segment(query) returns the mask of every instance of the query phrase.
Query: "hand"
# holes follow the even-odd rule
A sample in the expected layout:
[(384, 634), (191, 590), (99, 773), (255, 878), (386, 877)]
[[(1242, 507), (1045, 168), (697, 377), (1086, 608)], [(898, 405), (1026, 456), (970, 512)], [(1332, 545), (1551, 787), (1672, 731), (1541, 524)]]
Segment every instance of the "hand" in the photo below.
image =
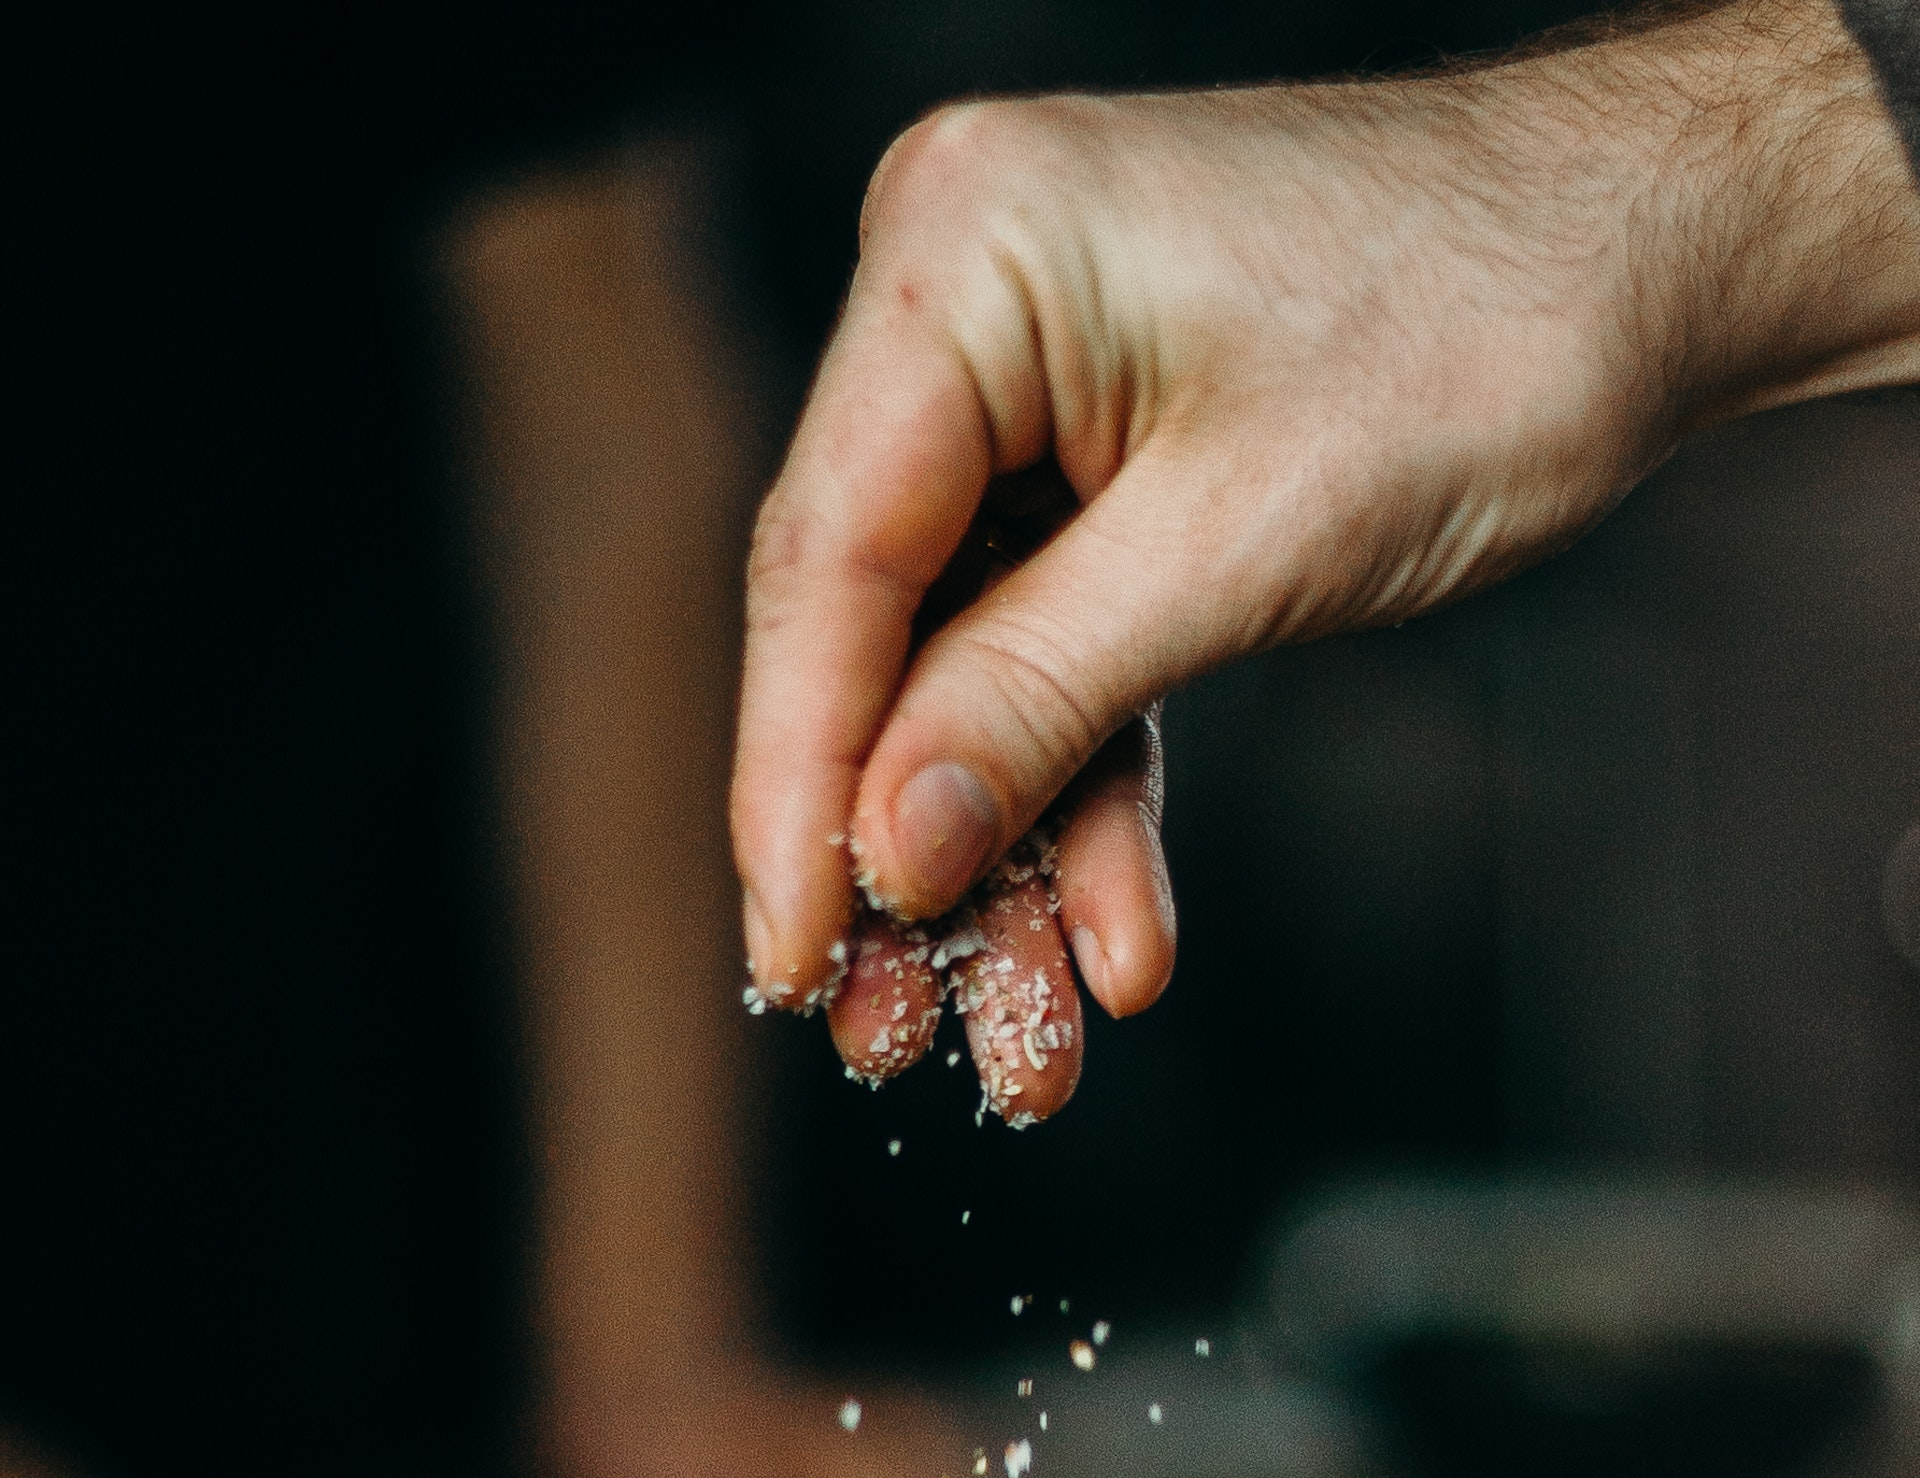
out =
[[(874, 892), (909, 917), (946, 909), (1127, 723), (1183, 680), (1273, 643), (1405, 619), (1540, 559), (1591, 526), (1690, 427), (1772, 403), (1920, 374), (1920, 202), (1865, 62), (1824, 0), (1779, 0), (1467, 75), (1380, 84), (972, 104), (938, 112), (895, 144), (872, 182), (848, 307), (755, 536), (732, 817), (756, 979), (822, 982), (853, 897), (839, 837), (850, 832)], [(1166, 983), (1173, 930), (1158, 842), (1133, 779), (1083, 796), (1061, 859), (1063, 917), (1090, 990), (1112, 1012), (1141, 1009)], [(1079, 511), (1035, 557), (914, 650), (914, 612), (968, 531), (990, 479), (1051, 455), (1073, 487)]]

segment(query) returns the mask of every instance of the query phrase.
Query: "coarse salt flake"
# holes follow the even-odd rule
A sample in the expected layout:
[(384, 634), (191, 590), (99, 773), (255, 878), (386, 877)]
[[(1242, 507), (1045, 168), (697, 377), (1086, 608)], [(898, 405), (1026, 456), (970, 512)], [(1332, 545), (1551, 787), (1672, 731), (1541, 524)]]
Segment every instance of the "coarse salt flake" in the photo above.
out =
[(896, 1157), (900, 1154), (902, 1146), (902, 1141), (896, 1138), (888, 1141), (887, 1147), (887, 1151), (890, 1156)]
[(961, 1057), (959, 1050), (950, 1050), (946, 1057), (946, 1065), (950, 1068), (957, 1066)]
[(849, 1433), (855, 1432), (859, 1427), (862, 1416), (862, 1405), (856, 1400), (849, 1398), (843, 1402), (838, 1415), (839, 1424)]
[(1163, 1418), (1163, 1410), (1159, 1403), (1155, 1402), (1149, 1404), (1147, 1411), (1148, 1418), (1150, 1423), (1157, 1426), (1162, 1424)]
[(1096, 1357), (1093, 1346), (1084, 1340), (1073, 1340), (1068, 1348), (1071, 1361), (1076, 1368), (1082, 1371), (1090, 1371), (1095, 1367)]
[(1030, 1471), (1032, 1464), (1032, 1451), (1030, 1441), (1024, 1438), (1007, 1445), (1004, 1455), (1004, 1464), (1007, 1478), (1022, 1478)]
[(983, 1478), (988, 1470), (988, 1459), (983, 1449), (976, 1449), (971, 1471), (975, 1478)]
[(1111, 1326), (1109, 1321), (1096, 1321), (1091, 1330), (1092, 1343), (1097, 1346), (1104, 1346), (1111, 1333)]
[(1030, 1378), (1019, 1378), (1016, 1383), (1016, 1396), (1023, 1398), (1030, 1397), (1033, 1392), (1034, 1381)]
[(1048, 1430), (1049, 1422), (1048, 1413), (1043, 1409), (1039, 1414), (1038, 1424), (1040, 1429), (1043, 1433)]
[(1204, 1337), (1196, 1338), (1194, 1349), (1196, 1355), (1202, 1358), (1209, 1358), (1212, 1352), (1210, 1339)]
[(962, 1226), (969, 1225), (971, 1213), (969, 1208), (962, 1211), (960, 1219)]

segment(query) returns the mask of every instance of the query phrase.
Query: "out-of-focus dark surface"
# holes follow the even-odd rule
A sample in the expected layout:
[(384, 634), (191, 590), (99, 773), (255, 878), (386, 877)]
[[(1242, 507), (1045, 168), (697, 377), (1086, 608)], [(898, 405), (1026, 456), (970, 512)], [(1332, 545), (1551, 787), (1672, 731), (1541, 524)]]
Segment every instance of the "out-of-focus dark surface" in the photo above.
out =
[[(735, 269), (799, 384), (848, 274), (860, 185), (889, 135), (939, 98), (980, 89), (1192, 83), (1398, 64), (1507, 41), (1582, 8), (1544, 3), (837, 3), (818, 5), (419, 7), (194, 16), (42, 7), (10, 31), (6, 338), (16, 360), (4, 507), (9, 870), (0, 1012), (0, 1410), (110, 1473), (478, 1472), (498, 1464), (520, 1389), (525, 1173), (479, 734), (478, 633), (460, 556), (420, 257), (422, 236), (468, 182), (606, 141), (660, 116), (716, 118), (740, 156)], [(1171, 835), (1185, 934), (1175, 994), (1146, 1021), (1090, 1024), (1089, 1076), (1071, 1113), (1039, 1135), (982, 1137), (963, 1072), (927, 1067), (879, 1097), (849, 1093), (804, 1025), (775, 1023), (794, 1136), (766, 1212), (794, 1228), (794, 1256), (772, 1274), (787, 1340), (810, 1353), (955, 1362), (994, 1349), (1015, 1286), (1126, 1319), (1224, 1308), (1272, 1202), (1348, 1164), (1622, 1163), (1849, 1172), (1911, 1182), (1917, 1169), (1913, 980), (1877, 927), (1881, 858), (1920, 811), (1912, 681), (1915, 517), (1912, 404), (1795, 413), (1721, 440), (1664, 475), (1690, 497), (1636, 500), (1576, 556), (1436, 622), (1273, 656), (1175, 703)], [(950, 1269), (913, 1304), (824, 1302), (810, 1273), (857, 1217), (869, 1244)], [(974, 1208), (966, 1260), (925, 1232), (949, 1204)]]

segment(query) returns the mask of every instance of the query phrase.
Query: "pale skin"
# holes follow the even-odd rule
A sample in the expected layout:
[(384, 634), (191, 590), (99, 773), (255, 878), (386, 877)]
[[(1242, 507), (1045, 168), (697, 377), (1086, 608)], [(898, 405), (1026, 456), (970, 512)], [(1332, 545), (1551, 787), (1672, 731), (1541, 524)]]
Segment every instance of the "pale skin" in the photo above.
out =
[[(855, 897), (839, 836), (851, 836), (872, 893), (904, 917), (940, 914), (1153, 704), (1192, 677), (1273, 644), (1416, 617), (1558, 551), (1592, 525), (1689, 430), (1773, 405), (1920, 377), (1920, 194), (1867, 62), (1826, 0), (1767, 0), (1460, 75), (1372, 84), (973, 103), (939, 111), (897, 140), (872, 179), (846, 310), (754, 535), (731, 818), (755, 980), (804, 992), (826, 979)], [(1133, 762), (1102, 761), (1068, 802), (1060, 849), (1058, 925), (1094, 998), (1115, 1016), (1144, 1010), (1167, 985), (1175, 926), (1158, 834), (1157, 763), (1136, 743)], [(992, 477), (1054, 457), (1079, 505), (1052, 542), (915, 649), (913, 613), (980, 510)]]
[[(1100, 1005), (1121, 1015), (1149, 1006), (1172, 970), (1173, 913), (1158, 837), (1157, 740), (1133, 718), (1185, 677), (1272, 642), (1414, 614), (1572, 540), (1687, 427), (1833, 389), (1920, 377), (1920, 203), (1864, 62), (1823, 4), (1732, 10), (1609, 44), (1445, 80), (1128, 99), (1064, 98), (972, 105), (938, 114), (902, 139), (876, 178), (849, 307), (757, 532), (732, 818), (758, 981), (823, 984), (855, 899), (845, 835), (860, 838), (876, 891), (910, 914), (943, 910), (1064, 790), (1056, 926)], [(972, 1446), (927, 1407), (863, 1383), (857, 1437), (834, 1420), (845, 1389), (785, 1368), (765, 1351), (741, 1195), (752, 1155), (752, 1022), (740, 1011), (718, 833), (736, 544), (716, 510), (748, 495), (733, 368), (694, 245), (673, 239), (687, 170), (665, 158), (547, 201), (514, 197), (460, 248), (493, 386), (502, 570), (505, 768), (538, 1091), (540, 1403), (535, 1429), (545, 1471), (573, 1475), (919, 1472)], [(1053, 453), (1074, 489), (1066, 530), (911, 656), (911, 615), (971, 521), (989, 476)], [(948, 771), (909, 793), (915, 773), (948, 763), (977, 778), (981, 834), (928, 811), (973, 789)], [(849, 1019), (837, 1045), (863, 1055), (879, 1022)]]

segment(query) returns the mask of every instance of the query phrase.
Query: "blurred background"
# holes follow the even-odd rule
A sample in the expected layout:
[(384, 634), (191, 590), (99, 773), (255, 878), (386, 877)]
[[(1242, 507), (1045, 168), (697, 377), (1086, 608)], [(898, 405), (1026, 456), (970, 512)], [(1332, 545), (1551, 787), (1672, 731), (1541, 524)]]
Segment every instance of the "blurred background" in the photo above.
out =
[[(569, 629), (534, 619), (582, 527), (634, 534), (626, 600), (684, 605), (641, 720), (692, 754), (681, 804), (631, 813), (698, 854), (712, 887), (697, 925), (634, 925), (727, 1007), (689, 1163), (717, 1165), (755, 1347), (838, 1395), (880, 1371), (967, 1411), (957, 1428), (990, 1451), (1025, 1433), (1054, 1471), (1239, 1473), (1909, 1472), (1907, 1379), (1920, 1350), (1920, 832), (1920, 402), (1906, 392), (1786, 411), (1698, 438), (1573, 554), (1441, 617), (1246, 663), (1169, 703), (1169, 833), (1183, 954), (1169, 998), (1139, 1021), (1089, 1020), (1088, 1072), (1070, 1112), (1036, 1133), (975, 1130), (969, 1074), (930, 1064), (878, 1095), (843, 1081), (818, 1022), (741, 1021), (718, 806), (741, 541), (850, 273), (861, 187), (888, 139), (936, 101), (983, 91), (1184, 85), (1398, 68), (1507, 44), (1584, 10), (1543, 0), (1080, 0), (563, 4), (197, 12), (43, 6), (9, 25), (6, 337), (16, 365), (4, 459), (8, 865), (0, 1004), (0, 1425), (0, 1464), (97, 1474), (520, 1473), (536, 1463), (567, 1152), (548, 1130), (587, 1047), (626, 1028), (547, 988), (523, 852), (576, 826), (516, 778)], [(538, 513), (579, 466), (604, 490), (646, 485), (679, 521)], [(1072, 1387), (1062, 1351), (1100, 1318), (1114, 1328), (1097, 1376)], [(1061, 1391), (1045, 1438), (1013, 1383), (1041, 1367)], [(681, 1196), (651, 1158), (627, 1198)], [(628, 1095), (640, 1143), (657, 1104)]]

